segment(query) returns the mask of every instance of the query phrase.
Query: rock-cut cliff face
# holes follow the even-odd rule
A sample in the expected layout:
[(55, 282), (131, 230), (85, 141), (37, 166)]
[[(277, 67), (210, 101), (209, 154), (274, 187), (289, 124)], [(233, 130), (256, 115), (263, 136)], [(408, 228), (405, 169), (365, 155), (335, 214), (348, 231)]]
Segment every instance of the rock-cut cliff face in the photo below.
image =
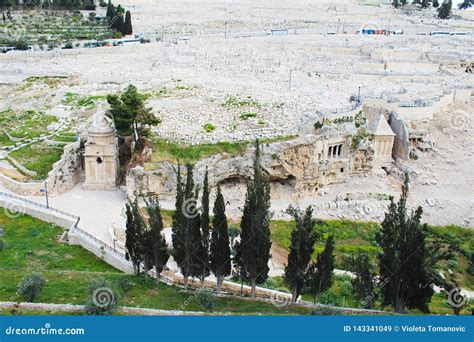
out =
[[(342, 182), (353, 173), (368, 172), (371, 168), (371, 157), (370, 148), (363, 145), (353, 150), (351, 136), (352, 130), (346, 128), (344, 134), (332, 134), (328, 131), (320, 135), (309, 135), (289, 141), (276, 142), (262, 145), (262, 166), (271, 181), (273, 191), (277, 196), (279, 192), (298, 194), (313, 193), (325, 185), (333, 183)], [(194, 171), (196, 183), (202, 182), (206, 167), (208, 168), (210, 186), (235, 182), (247, 182), (253, 176), (253, 156), (255, 151), (255, 147), (250, 147), (241, 155), (220, 154), (198, 161), (195, 165)], [(175, 193), (176, 181), (176, 165), (169, 162), (160, 162), (155, 171), (146, 171), (141, 167), (136, 167), (130, 170), (127, 176), (127, 194), (131, 197), (153, 193), (163, 197), (171, 196)]]

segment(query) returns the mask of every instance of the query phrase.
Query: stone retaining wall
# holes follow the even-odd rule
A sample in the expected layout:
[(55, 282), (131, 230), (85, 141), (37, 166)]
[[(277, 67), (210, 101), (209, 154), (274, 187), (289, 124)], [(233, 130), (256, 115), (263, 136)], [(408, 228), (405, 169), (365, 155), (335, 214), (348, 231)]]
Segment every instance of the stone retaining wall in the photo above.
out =
[(0, 173), (0, 184), (9, 190), (17, 194), (22, 195), (40, 195), (39, 191), (44, 185), (43, 183), (35, 182), (20, 182), (10, 178)]
[[(256, 295), (258, 298), (275, 300), (276, 301), (287, 301), (291, 300), (292, 294), (260, 287), (256, 286)], [(251, 296), (251, 287), (246, 285), (242, 286), (241, 284), (225, 280), (222, 285), (221, 291), (228, 292), (234, 294), (242, 294), (245, 296)], [(199, 279), (189, 278), (188, 285), (190, 288), (194, 288), (198, 289), (203, 287), (212, 288), (216, 287), (216, 282), (212, 280), (206, 279), (203, 285)], [(181, 274), (175, 274), (171, 276), (174, 283), (182, 286), (185, 283)]]
[(71, 229), (68, 233), (68, 240), (69, 244), (74, 245), (79, 245), (103, 260), (110, 265), (117, 269), (121, 271), (129, 274), (133, 274), (133, 268), (132, 263), (126, 260), (122, 255), (115, 253), (106, 247), (98, 241), (92, 238), (80, 233), (77, 229)]
[[(60, 160), (53, 164), (53, 169), (48, 173), (48, 177), (46, 180), (49, 194), (59, 194), (71, 190), (77, 182), (80, 169), (80, 159), (79, 152), (80, 142), (76, 141), (65, 146), (64, 151)], [(42, 195), (39, 190), (44, 188), (44, 182), (20, 182), (10, 178), (0, 173), (0, 184), (4, 186), (7, 189), (19, 195), (27, 196), (32, 195)], [(23, 166), (9, 157), (6, 157), (17, 167), (26, 173)]]
[[(0, 302), (0, 308), (22, 310), (20, 309), (33, 310), (45, 310), (78, 313), (84, 312), (85, 306), (86, 305), (66, 304), (38, 303), (20, 302), (22, 303), (12, 302)], [(127, 307), (120, 307), (119, 312), (124, 314), (133, 315), (161, 315), (172, 316), (187, 315), (204, 315), (208, 313), (197, 311), (189, 311), (167, 310), (162, 310), (145, 308)]]
[(77, 222), (77, 218), (72, 217), (63, 215), (58, 212), (52, 211), (46, 208), (42, 208), (39, 204), (37, 205), (30, 205), (26, 202), (11, 198), (6, 197), (0, 194), (0, 207), (2, 207), (9, 212), (13, 214), (25, 214), (36, 218), (46, 222), (54, 224), (67, 230), (71, 229)]
[(22, 164), (12, 157), (8, 155), (7, 154), (6, 159), (24, 174), (25, 174), (31, 177), (34, 177), (38, 174), (34, 171), (32, 171), (23, 166)]

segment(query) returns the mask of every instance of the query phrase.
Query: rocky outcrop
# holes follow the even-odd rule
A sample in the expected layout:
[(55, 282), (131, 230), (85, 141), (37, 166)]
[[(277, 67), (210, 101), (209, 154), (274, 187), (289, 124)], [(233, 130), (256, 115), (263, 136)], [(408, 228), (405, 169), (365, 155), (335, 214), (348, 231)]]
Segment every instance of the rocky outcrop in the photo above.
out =
[(47, 180), (49, 189), (53, 193), (62, 193), (72, 189), (77, 182), (79, 173), (81, 168), (80, 153), (80, 140), (67, 145), (64, 148), (63, 154), (60, 160), (53, 165), (53, 169), (49, 172)]
[[(65, 146), (61, 159), (53, 165), (53, 169), (48, 174), (46, 181), (49, 194), (59, 194), (71, 190), (78, 181), (78, 174), (80, 170), (80, 155), (79, 151), (80, 143), (81, 142), (77, 141)], [(41, 195), (40, 190), (44, 188), (45, 181), (39, 182), (22, 182), (16, 181), (0, 173), (0, 183), (7, 189), (19, 195)]]
[[(284, 141), (262, 144), (262, 166), (271, 181), (273, 191), (279, 191), (282, 187), (287, 191), (298, 194), (315, 192), (325, 185), (333, 183), (342, 182), (354, 173), (370, 171), (370, 154), (364, 149), (351, 150), (351, 133), (355, 133), (353, 124), (346, 124), (326, 128), (321, 135), (308, 135), (289, 141)], [(206, 168), (208, 168), (210, 187), (231, 182), (247, 182), (253, 176), (253, 157), (255, 149), (252, 145), (241, 155), (220, 154), (201, 160), (195, 164), (194, 174), (196, 183), (202, 182)], [(159, 162), (155, 171), (146, 171), (141, 167), (136, 167), (130, 170), (127, 175), (127, 195), (131, 198), (138, 195), (156, 194), (160, 196), (168, 196), (174, 193), (176, 184), (176, 165), (169, 162)], [(334, 130), (340, 130), (336, 135)]]

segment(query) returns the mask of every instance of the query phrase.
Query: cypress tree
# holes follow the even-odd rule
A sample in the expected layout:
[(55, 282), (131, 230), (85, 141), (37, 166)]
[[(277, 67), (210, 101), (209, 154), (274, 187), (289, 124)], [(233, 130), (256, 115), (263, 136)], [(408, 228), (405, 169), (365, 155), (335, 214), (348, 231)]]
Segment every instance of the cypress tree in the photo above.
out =
[(316, 303), (317, 296), (329, 288), (332, 284), (333, 278), (332, 274), (334, 269), (334, 257), (333, 253), (335, 244), (333, 235), (330, 235), (326, 241), (325, 248), (322, 253), (318, 255), (316, 261), (311, 264), (308, 270), (307, 279), (307, 285), (310, 292), (313, 296), (313, 302)]
[[(183, 265), (186, 258), (186, 239), (185, 222), (185, 218), (183, 212), (184, 195), (183, 190), (183, 185), (181, 173), (181, 167), (178, 160), (177, 175), (176, 193), (175, 206), (175, 210), (172, 216), (172, 239), (173, 245), (172, 254), (174, 259), (181, 269), (181, 265)], [(185, 278), (186, 282), (188, 280)]]
[(113, 27), (116, 31), (121, 33), (123, 36), (124, 32), (124, 17), (122, 13), (118, 13), (114, 16), (113, 21)]
[(464, 0), (463, 2), (458, 5), (458, 8), (463, 10), (471, 7), (474, 6), (474, 0)]
[(270, 231), (269, 226), (271, 217), (270, 208), (270, 186), (268, 178), (264, 176), (260, 163), (260, 146), (257, 139), (255, 146), (254, 169), (254, 178), (247, 186), (246, 198), (241, 223), (241, 239), (236, 248), (236, 261), (239, 267), (241, 275), (244, 279), (249, 280), (251, 284), (251, 296), (255, 298), (256, 292), (256, 285), (264, 282), (268, 277), (268, 261), (271, 256), (270, 252), (271, 246)]
[(231, 252), (230, 250), (227, 218), (225, 212), (225, 202), (219, 185), (217, 188), (217, 195), (215, 200), (213, 212), (214, 214), (212, 224), (213, 227), (212, 232), (212, 236), (210, 248), (210, 266), (212, 271), (215, 275), (217, 280), (216, 282), (217, 292), (219, 295), (224, 278), (231, 274)]
[(296, 225), (291, 234), (291, 243), (290, 252), (288, 258), (288, 263), (285, 268), (285, 272), (284, 279), (286, 284), (290, 287), (292, 294), (292, 301), (295, 302), (300, 295), (304, 286), (306, 274), (311, 257), (314, 250), (314, 245), (317, 240), (318, 236), (314, 229), (316, 222), (312, 217), (313, 210), (309, 205), (304, 214), (299, 210), (290, 206), (286, 211), (294, 218)]
[(122, 14), (122, 16), (125, 12), (124, 8), (119, 4), (116, 8), (115, 14), (116, 13), (117, 14)]
[(444, 0), (440, 7), (437, 9), (438, 13), (438, 18), (443, 19), (448, 19), (451, 15), (452, 4), (452, 0)]
[(191, 272), (192, 272), (191, 268), (192, 264), (191, 253), (193, 252), (192, 245), (193, 221), (189, 219), (190, 213), (192, 217), (195, 213), (190, 210), (194, 210), (192, 206), (193, 197), (194, 183), (193, 178), (192, 167), (189, 163), (186, 166), (186, 179), (184, 195), (184, 199), (183, 206), (177, 209), (183, 211), (184, 223), (184, 255), (185, 257), (183, 262), (180, 266), (184, 279), (184, 285), (186, 289), (188, 286), (188, 280)]
[(345, 261), (348, 265), (348, 269), (352, 271), (356, 276), (351, 280), (354, 292), (355, 295), (366, 309), (371, 309), (374, 301), (377, 297), (377, 292), (375, 288), (377, 280), (376, 274), (374, 270), (374, 266), (370, 259), (369, 255), (366, 253), (356, 255), (352, 255)]
[(197, 190), (195, 193), (193, 175), (193, 167), (190, 163), (186, 165), (187, 172), (186, 177), (186, 181), (183, 193), (183, 185), (181, 179), (180, 165), (178, 165), (177, 183), (176, 208), (173, 218), (172, 236), (173, 242), (173, 256), (179, 267), (183, 276), (185, 288), (189, 287), (188, 286), (189, 277), (201, 277), (203, 272), (203, 267), (202, 256), (203, 250), (200, 230), (201, 226), (199, 213), (196, 207), (197, 203)]
[(153, 268), (154, 258), (154, 250), (153, 252), (154, 244), (152, 232), (147, 226), (145, 226), (141, 233), (139, 237), (140, 251), (143, 262), (144, 272), (145, 278), (148, 278), (148, 271)]
[(183, 209), (186, 222), (187, 242), (187, 254), (188, 254), (186, 266), (188, 275), (194, 277), (204, 280), (204, 271), (207, 260), (206, 255), (202, 241), (201, 226), (201, 217), (198, 206), (199, 189), (194, 187), (193, 172), (193, 166), (190, 164), (186, 164), (187, 174), (185, 193), (185, 203)]
[(210, 240), (209, 231), (209, 221), (210, 223), (209, 214), (209, 191), (208, 170), (206, 166), (206, 168), (203, 183), (203, 191), (201, 205), (202, 203), (202, 208), (200, 221), (201, 225), (202, 253), (203, 272), (201, 276), (202, 282), (209, 274), (209, 244)]
[(150, 233), (152, 244), (152, 251), (153, 261), (156, 273), (156, 281), (158, 285), (159, 279), (160, 275), (164, 268), (170, 256), (169, 254), (165, 237), (163, 235), (163, 225), (162, 216), (160, 210), (159, 202), (157, 198), (153, 198), (147, 202), (147, 211), (149, 218), (149, 225)]
[(141, 248), (142, 240), (142, 236), (144, 229), (144, 223), (139, 211), (138, 203), (136, 198), (134, 202), (129, 201), (126, 205), (126, 241), (125, 246), (127, 250), (128, 257), (132, 262), (135, 272), (138, 275), (140, 272), (140, 265), (143, 260), (142, 247)]
[(106, 15), (106, 19), (110, 22), (112, 21), (115, 15), (115, 9), (112, 3), (111, 4), (111, 0), (109, 0), (107, 6)]
[(132, 22), (131, 18), (131, 14), (130, 11), (127, 11), (125, 15), (124, 32), (122, 32), (126, 35), (129, 35), (133, 33)]
[(389, 207), (381, 226), (381, 230), (376, 234), (376, 240), (381, 248), (379, 256), (380, 280), (387, 285), (382, 289), (383, 305), (391, 305), (397, 313), (403, 312), (406, 308), (419, 309), (425, 312), (429, 312), (428, 305), (434, 292), (431, 285), (438, 280), (436, 268), (437, 261), (442, 258), (437, 245), (427, 246), (426, 237), (428, 233), (427, 224), (421, 225), (422, 210), (421, 206), (409, 215), (407, 207), (409, 183), (408, 173), (406, 174), (401, 196), (397, 204), (392, 197)]
[(432, 1), (430, 0), (421, 0), (421, 3), (420, 4), (422, 9), (425, 9), (429, 7)]

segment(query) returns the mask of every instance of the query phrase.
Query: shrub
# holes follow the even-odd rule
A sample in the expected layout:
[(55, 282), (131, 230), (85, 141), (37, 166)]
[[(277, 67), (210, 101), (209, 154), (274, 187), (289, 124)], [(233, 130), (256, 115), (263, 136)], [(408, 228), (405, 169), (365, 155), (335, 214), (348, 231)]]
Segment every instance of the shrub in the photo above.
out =
[(250, 118), (254, 118), (258, 115), (257, 114), (256, 112), (242, 112), (240, 115), (240, 119), (246, 121), (244, 120), (248, 120)]
[(319, 121), (318, 121), (314, 123), (314, 127), (316, 131), (317, 130), (323, 127), (323, 124)]
[(214, 302), (214, 294), (211, 292), (207, 290), (203, 289), (195, 291), (195, 296), (197, 301), (207, 312), (211, 313), (213, 312)]
[(125, 297), (129, 291), (133, 288), (134, 284), (126, 277), (122, 277), (118, 279), (117, 284), (117, 285), (120, 289)]
[(340, 300), (339, 296), (332, 291), (332, 289), (330, 289), (322, 293), (318, 296), (318, 302), (329, 305), (339, 305), (339, 300)]
[(3, 250), (5, 245), (4, 241), (0, 239), (0, 251), (2, 251)]
[(116, 291), (112, 287), (109, 281), (101, 277), (96, 279), (92, 280), (89, 286), (89, 297), (85, 307), (85, 313), (88, 315), (109, 315), (116, 311), (118, 307), (118, 301), (119, 299)]
[(216, 127), (212, 124), (210, 123), (206, 123), (203, 127), (206, 132), (209, 133), (215, 130)]
[(29, 302), (33, 302), (38, 299), (41, 294), (43, 288), (45, 284), (45, 279), (39, 273), (33, 272), (33, 273), (23, 279), (23, 280), (19, 285), (18, 289), (18, 293), (25, 301)]
[(19, 40), (14, 43), (14, 47), (18, 50), (22, 50), (23, 51), (28, 49), (28, 44), (27, 42), (23, 40)]

